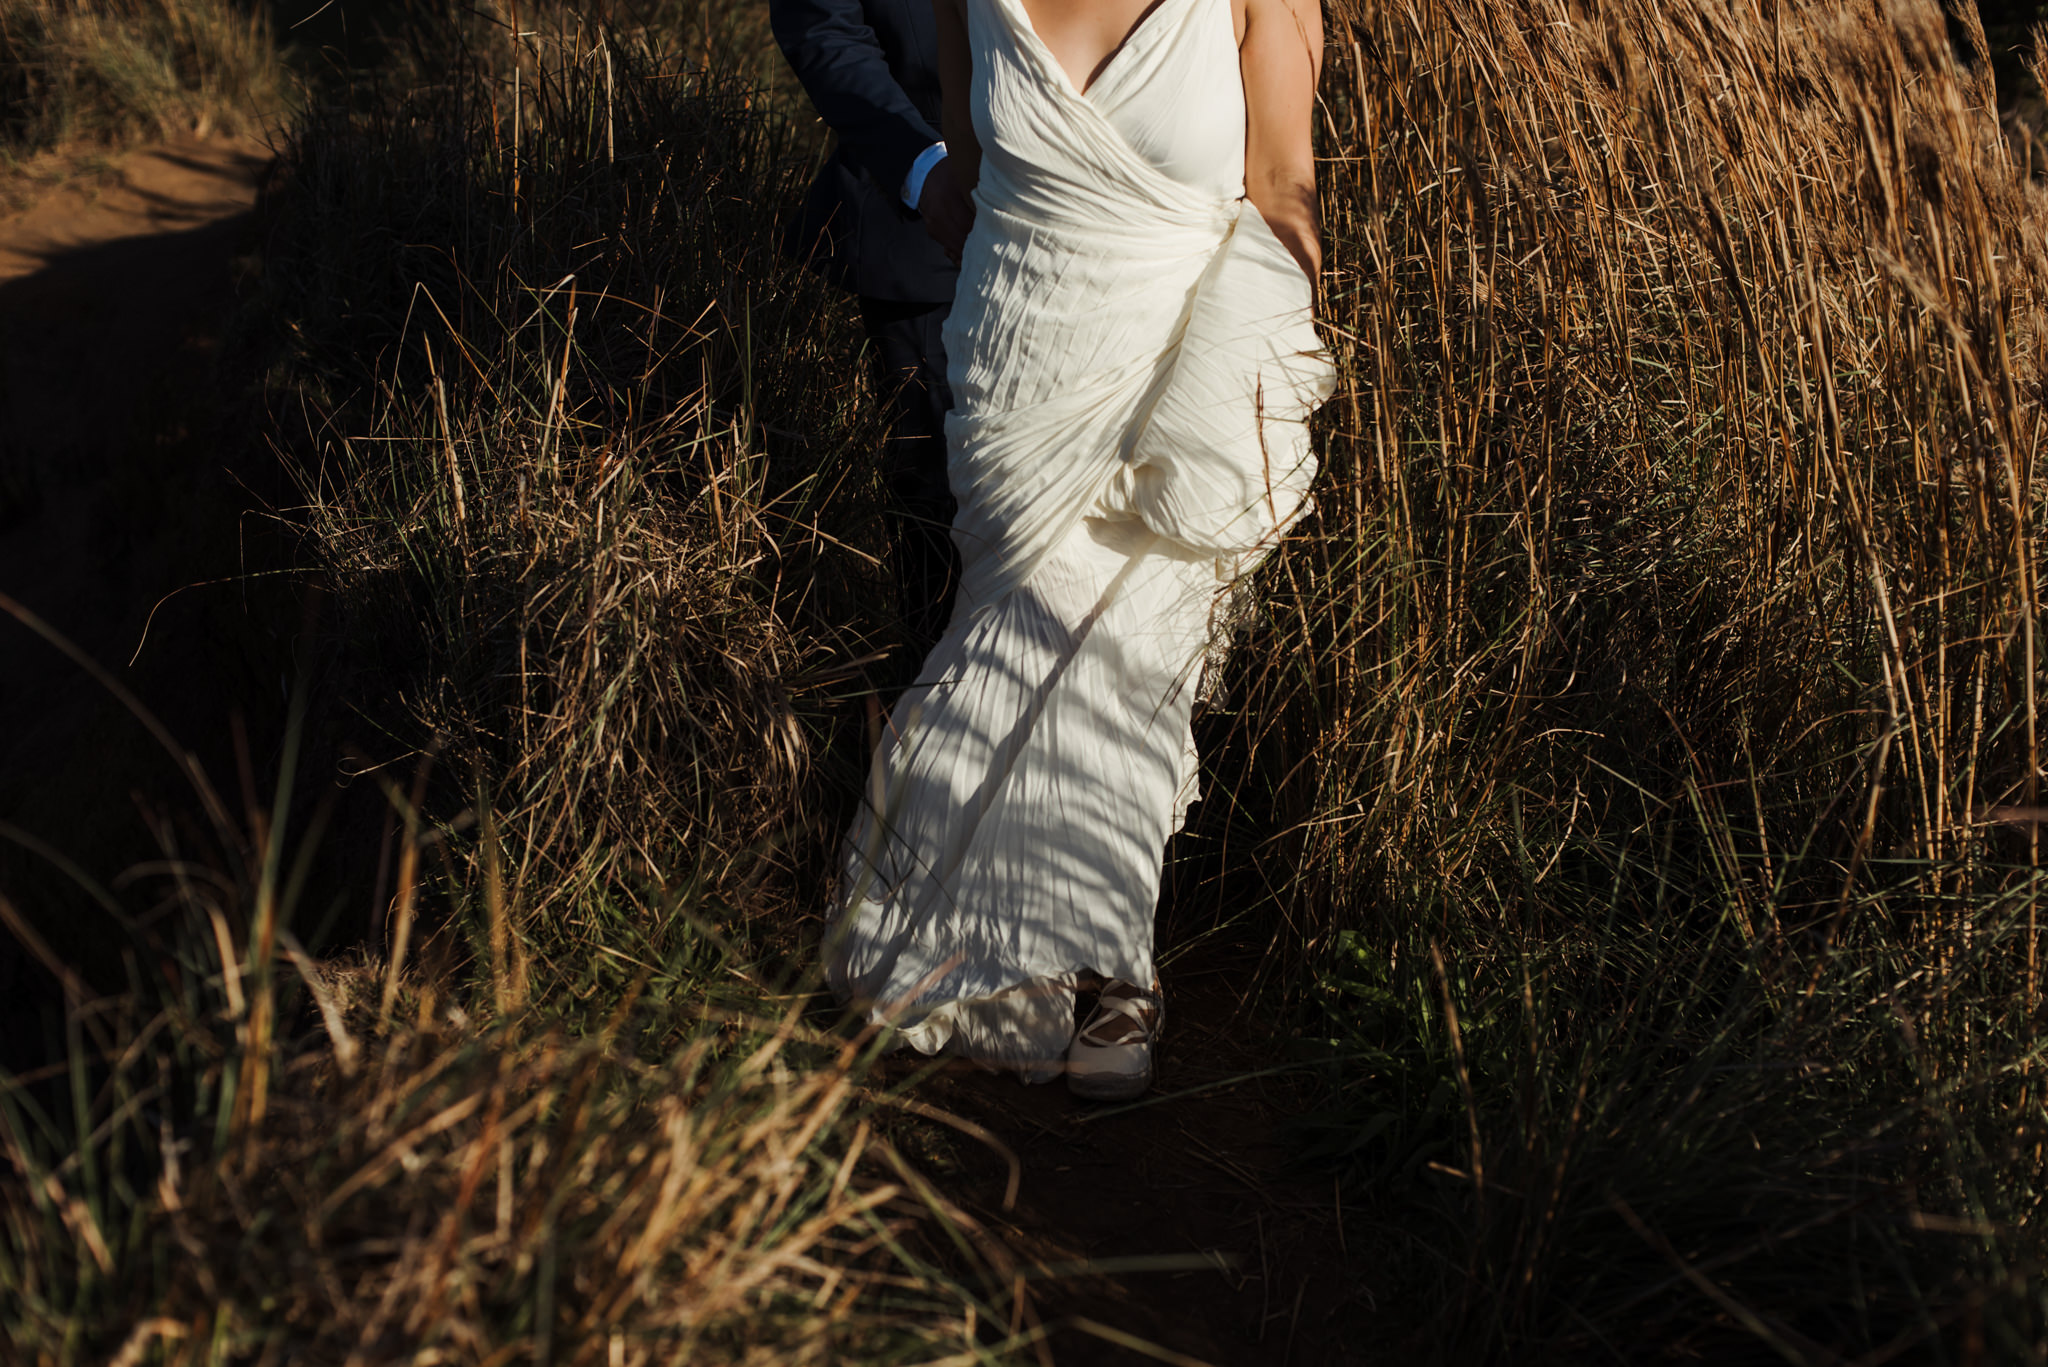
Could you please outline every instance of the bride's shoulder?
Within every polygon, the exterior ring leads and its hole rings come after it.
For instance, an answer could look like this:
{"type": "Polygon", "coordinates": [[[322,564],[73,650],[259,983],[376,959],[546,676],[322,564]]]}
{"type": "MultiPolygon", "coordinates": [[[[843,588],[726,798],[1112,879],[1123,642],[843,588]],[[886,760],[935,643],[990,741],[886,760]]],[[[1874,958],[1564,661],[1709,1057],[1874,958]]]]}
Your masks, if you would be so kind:
{"type": "Polygon", "coordinates": [[[1298,35],[1309,40],[1313,48],[1320,49],[1323,24],[1321,0],[1231,0],[1240,45],[1252,38],[1255,32],[1264,29],[1269,37],[1275,29],[1284,34],[1298,35]]]}
{"type": "Polygon", "coordinates": [[[1239,47],[1248,58],[1279,50],[1297,55],[1303,45],[1307,47],[1312,64],[1319,68],[1323,39],[1323,20],[1321,0],[1231,0],[1239,47]]]}

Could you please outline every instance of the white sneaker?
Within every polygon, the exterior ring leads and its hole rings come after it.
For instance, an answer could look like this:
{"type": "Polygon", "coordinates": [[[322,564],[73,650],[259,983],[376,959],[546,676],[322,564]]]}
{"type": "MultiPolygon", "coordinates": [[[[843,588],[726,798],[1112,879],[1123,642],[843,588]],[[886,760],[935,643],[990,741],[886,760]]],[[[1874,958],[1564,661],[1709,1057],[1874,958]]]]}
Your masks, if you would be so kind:
{"type": "Polygon", "coordinates": [[[1163,1020],[1163,1004],[1157,991],[1145,992],[1128,983],[1112,982],[1100,993],[1097,1005],[1069,1048],[1067,1059],[1067,1079],[1070,1092],[1085,1099],[1104,1101],[1130,1100],[1146,1092],[1153,1079],[1152,1051],[1163,1020]]]}

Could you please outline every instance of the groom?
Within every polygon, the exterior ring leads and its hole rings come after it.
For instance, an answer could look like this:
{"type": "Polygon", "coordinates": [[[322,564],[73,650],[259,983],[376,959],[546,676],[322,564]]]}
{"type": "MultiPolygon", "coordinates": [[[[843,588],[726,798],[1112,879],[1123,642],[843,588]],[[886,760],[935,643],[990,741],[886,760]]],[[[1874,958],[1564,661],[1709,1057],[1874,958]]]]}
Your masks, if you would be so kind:
{"type": "Polygon", "coordinates": [[[864,326],[892,404],[892,428],[884,463],[904,617],[920,654],[938,639],[949,613],[958,560],[948,533],[955,506],[947,484],[943,420],[951,402],[940,330],[952,303],[960,246],[974,215],[970,199],[954,175],[941,139],[935,27],[930,0],[769,0],[774,36],[838,143],[811,187],[786,245],[832,281],[857,295],[864,326]]]}

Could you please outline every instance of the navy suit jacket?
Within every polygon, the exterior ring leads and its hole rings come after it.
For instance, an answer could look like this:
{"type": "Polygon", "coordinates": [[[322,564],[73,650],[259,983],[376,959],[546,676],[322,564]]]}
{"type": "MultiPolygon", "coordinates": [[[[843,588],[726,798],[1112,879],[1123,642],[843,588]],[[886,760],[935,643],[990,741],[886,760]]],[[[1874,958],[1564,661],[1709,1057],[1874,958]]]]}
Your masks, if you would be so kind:
{"type": "Polygon", "coordinates": [[[901,198],[901,189],[915,157],[939,138],[940,96],[936,62],[936,35],[931,0],[770,0],[770,19],[777,40],[826,124],[837,133],[838,144],[810,188],[785,245],[837,283],[863,296],[887,300],[941,302],[952,299],[957,270],[901,198]]]}

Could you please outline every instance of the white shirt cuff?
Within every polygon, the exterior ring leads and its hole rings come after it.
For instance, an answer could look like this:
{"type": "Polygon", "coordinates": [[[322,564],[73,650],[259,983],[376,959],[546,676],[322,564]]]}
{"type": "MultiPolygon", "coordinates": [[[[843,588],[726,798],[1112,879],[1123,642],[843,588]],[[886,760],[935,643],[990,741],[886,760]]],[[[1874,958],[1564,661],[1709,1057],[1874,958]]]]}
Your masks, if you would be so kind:
{"type": "Polygon", "coordinates": [[[925,182],[930,172],[948,154],[944,141],[938,141],[925,149],[916,157],[905,179],[901,193],[902,201],[913,210],[917,210],[925,182]]]}

